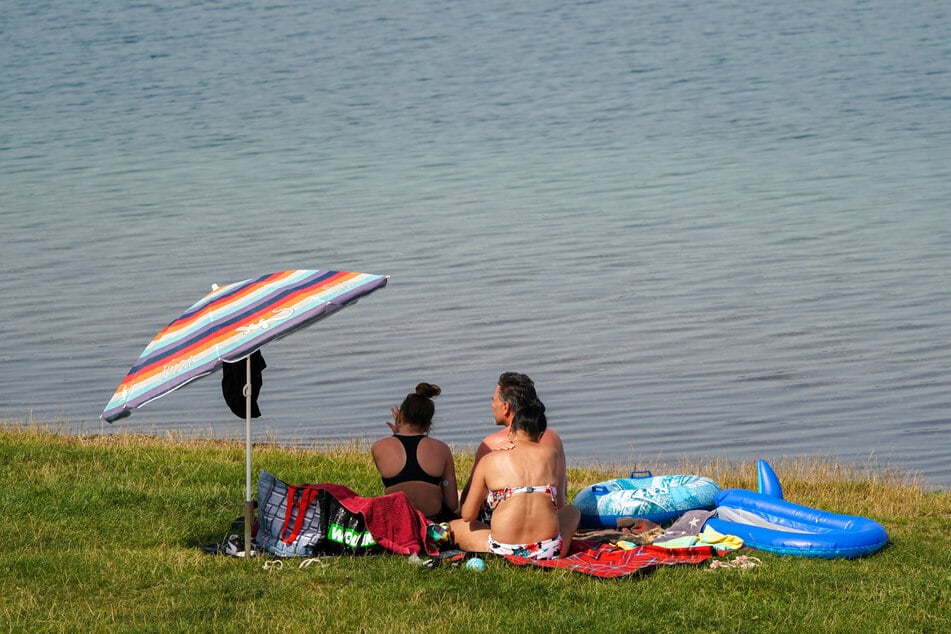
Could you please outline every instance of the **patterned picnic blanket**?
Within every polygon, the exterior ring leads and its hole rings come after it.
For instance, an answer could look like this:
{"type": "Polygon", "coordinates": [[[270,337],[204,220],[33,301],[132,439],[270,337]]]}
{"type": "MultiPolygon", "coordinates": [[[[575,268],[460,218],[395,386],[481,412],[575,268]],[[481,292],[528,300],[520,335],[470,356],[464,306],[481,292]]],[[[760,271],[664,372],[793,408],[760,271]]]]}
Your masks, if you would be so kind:
{"type": "Polygon", "coordinates": [[[645,545],[630,549],[625,549],[609,544],[591,541],[573,540],[568,556],[562,559],[548,560],[537,560],[511,555],[504,556],[508,561],[517,565],[532,565],[547,568],[567,569],[602,578],[616,578],[625,577],[652,567],[661,565],[700,564],[713,557],[715,553],[711,546],[698,546],[686,548],[666,548],[659,546],[645,545]]]}

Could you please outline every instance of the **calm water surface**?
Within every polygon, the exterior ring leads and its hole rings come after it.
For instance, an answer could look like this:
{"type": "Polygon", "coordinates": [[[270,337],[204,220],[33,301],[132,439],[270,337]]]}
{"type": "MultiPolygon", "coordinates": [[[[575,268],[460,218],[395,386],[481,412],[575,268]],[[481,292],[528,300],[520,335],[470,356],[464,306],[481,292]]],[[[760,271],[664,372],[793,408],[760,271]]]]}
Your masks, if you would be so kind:
{"type": "Polygon", "coordinates": [[[0,418],[56,420],[82,432],[191,430],[241,437],[244,423],[225,409],[215,377],[199,381],[109,427],[97,416],[148,340],[211,286],[286,268],[337,268],[389,274],[390,286],[331,319],[269,346],[257,437],[293,443],[383,435],[389,410],[421,379],[442,385],[434,432],[446,441],[472,446],[491,428],[490,398],[499,372],[516,369],[533,375],[573,461],[615,461],[623,468],[691,457],[765,458],[804,455],[902,466],[941,486],[951,485],[951,234],[951,19],[943,2],[831,1],[752,5],[725,1],[453,3],[412,0],[392,6],[354,2],[221,3],[209,1],[77,3],[53,1],[11,3],[0,18],[0,228],[2,232],[0,418]]]}

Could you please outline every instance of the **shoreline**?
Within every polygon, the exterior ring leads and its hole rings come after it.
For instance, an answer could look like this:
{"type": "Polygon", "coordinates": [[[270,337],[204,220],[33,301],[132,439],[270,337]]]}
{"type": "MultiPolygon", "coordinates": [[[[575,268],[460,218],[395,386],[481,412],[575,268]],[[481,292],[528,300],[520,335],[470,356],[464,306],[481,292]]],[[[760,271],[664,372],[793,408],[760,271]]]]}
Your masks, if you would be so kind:
{"type": "MultiPolygon", "coordinates": [[[[832,456],[798,455],[768,460],[783,482],[867,482],[917,490],[923,493],[951,494],[951,486],[927,481],[919,472],[872,460],[843,462],[832,456]]],[[[48,434],[106,446],[165,445],[179,445],[184,448],[208,446],[223,449],[245,449],[245,438],[237,436],[216,436],[211,432],[168,430],[153,433],[119,430],[109,433],[73,431],[66,422],[18,421],[2,420],[0,424],[0,432],[48,434]]],[[[744,487],[755,488],[757,457],[740,460],[714,456],[699,458],[683,458],[621,467],[614,462],[602,462],[595,459],[569,459],[569,472],[575,474],[577,489],[607,478],[625,477],[630,471],[648,468],[655,475],[678,473],[706,475],[714,479],[749,481],[744,487]]],[[[298,441],[294,442],[272,438],[251,441],[254,449],[305,455],[365,454],[369,461],[369,447],[373,440],[368,437],[355,437],[347,439],[298,441]]],[[[450,443],[458,470],[468,472],[476,446],[450,443]]]]}

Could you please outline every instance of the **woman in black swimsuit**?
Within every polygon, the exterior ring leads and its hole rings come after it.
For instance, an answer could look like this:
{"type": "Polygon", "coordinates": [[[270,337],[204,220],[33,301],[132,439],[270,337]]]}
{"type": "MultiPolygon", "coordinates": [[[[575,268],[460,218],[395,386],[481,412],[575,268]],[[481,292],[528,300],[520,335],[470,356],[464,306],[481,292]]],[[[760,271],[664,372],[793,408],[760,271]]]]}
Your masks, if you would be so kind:
{"type": "Polygon", "coordinates": [[[454,465],[451,451],[447,444],[428,436],[432,423],[434,408],[433,398],[442,392],[438,386],[426,383],[419,383],[414,393],[407,395],[399,408],[392,407],[394,422],[388,424],[394,434],[377,441],[371,446],[371,454],[378,470],[386,493],[401,491],[407,495],[413,505],[429,519],[437,523],[450,521],[458,517],[458,495],[454,465]]]}

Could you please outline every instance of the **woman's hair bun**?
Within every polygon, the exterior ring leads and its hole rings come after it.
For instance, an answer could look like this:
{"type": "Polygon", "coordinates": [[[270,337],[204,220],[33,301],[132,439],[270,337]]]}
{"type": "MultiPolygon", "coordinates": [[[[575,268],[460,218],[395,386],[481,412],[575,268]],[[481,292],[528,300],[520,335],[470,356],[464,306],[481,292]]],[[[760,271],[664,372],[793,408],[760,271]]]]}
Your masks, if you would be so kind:
{"type": "Polygon", "coordinates": [[[416,387],[415,394],[419,396],[430,398],[436,397],[442,392],[438,385],[426,383],[419,383],[416,387]]]}

